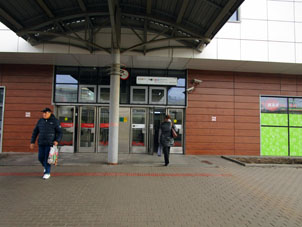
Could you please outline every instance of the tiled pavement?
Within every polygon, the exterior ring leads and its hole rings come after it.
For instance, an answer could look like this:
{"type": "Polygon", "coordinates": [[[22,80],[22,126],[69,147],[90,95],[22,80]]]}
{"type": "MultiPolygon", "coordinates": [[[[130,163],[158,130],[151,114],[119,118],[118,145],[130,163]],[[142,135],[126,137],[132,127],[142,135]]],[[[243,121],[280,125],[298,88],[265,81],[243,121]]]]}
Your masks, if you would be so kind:
{"type": "Polygon", "coordinates": [[[53,169],[53,176],[47,181],[41,179],[41,168],[36,160],[37,154],[14,154],[6,157],[2,154],[0,158],[0,226],[221,226],[225,227],[248,226],[298,226],[302,226],[302,168],[279,168],[245,167],[223,159],[217,156],[193,156],[171,155],[171,165],[164,167],[162,157],[147,155],[119,155],[119,165],[111,166],[106,164],[107,158],[105,154],[60,154],[59,165],[53,169]]]}

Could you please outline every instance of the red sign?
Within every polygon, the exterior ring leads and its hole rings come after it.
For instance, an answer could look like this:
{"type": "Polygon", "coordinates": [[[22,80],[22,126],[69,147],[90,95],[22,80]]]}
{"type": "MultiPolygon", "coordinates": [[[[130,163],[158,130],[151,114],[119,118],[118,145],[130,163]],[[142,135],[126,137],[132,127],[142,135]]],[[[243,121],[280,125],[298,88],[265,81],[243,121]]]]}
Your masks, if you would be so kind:
{"type": "Polygon", "coordinates": [[[109,128],[109,123],[100,123],[100,128],[109,128]]]}
{"type": "Polygon", "coordinates": [[[60,123],[61,127],[65,128],[69,128],[73,127],[73,123],[61,123],[61,125],[60,123]]]}
{"type": "Polygon", "coordinates": [[[129,72],[128,71],[124,69],[125,70],[121,70],[121,74],[120,78],[123,80],[127,80],[129,77],[129,72]]]}
{"type": "Polygon", "coordinates": [[[266,100],[265,104],[265,108],[268,110],[273,112],[274,111],[278,110],[280,108],[280,104],[278,100],[274,99],[270,99],[266,100]]]}
{"type": "Polygon", "coordinates": [[[81,123],[81,128],[94,128],[94,123],[81,123]]]}

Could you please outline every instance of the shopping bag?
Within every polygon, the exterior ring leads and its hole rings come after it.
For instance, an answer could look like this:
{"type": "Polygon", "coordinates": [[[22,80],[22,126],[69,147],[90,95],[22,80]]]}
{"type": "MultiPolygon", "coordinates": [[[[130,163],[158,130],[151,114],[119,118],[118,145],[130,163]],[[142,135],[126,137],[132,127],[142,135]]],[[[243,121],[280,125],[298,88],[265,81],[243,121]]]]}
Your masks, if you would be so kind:
{"type": "Polygon", "coordinates": [[[177,134],[175,130],[173,129],[175,128],[171,128],[173,138],[177,138],[177,134]]]}
{"type": "Polygon", "coordinates": [[[58,150],[57,145],[56,147],[55,145],[51,147],[48,158],[48,164],[57,165],[58,154],[58,150]]]}

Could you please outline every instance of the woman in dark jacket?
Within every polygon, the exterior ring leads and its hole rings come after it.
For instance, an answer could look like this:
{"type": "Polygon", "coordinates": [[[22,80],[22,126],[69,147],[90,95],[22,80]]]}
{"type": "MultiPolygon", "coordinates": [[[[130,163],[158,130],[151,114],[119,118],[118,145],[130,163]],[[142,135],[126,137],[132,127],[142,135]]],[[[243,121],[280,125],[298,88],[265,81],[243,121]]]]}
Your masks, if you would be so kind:
{"type": "Polygon", "coordinates": [[[169,161],[170,147],[174,145],[174,140],[172,136],[172,126],[175,131],[175,126],[173,125],[169,115],[166,115],[163,123],[161,124],[159,132],[159,143],[162,145],[163,149],[165,164],[166,167],[169,163],[169,161]]]}

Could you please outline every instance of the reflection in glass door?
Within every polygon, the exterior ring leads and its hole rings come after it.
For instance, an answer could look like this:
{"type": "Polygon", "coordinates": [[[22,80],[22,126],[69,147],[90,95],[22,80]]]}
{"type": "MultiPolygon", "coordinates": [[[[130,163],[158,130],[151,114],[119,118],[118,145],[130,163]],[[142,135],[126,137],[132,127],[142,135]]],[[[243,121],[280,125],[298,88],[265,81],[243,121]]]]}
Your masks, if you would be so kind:
{"type": "Polygon", "coordinates": [[[95,107],[91,106],[82,106],[84,107],[80,107],[80,111],[79,138],[79,152],[95,152],[95,107]]]}
{"type": "Polygon", "coordinates": [[[169,109],[168,112],[174,125],[175,125],[178,136],[174,140],[175,142],[173,148],[172,146],[170,152],[173,153],[183,153],[183,110],[181,109],[169,109]]]}
{"type": "Polygon", "coordinates": [[[131,148],[130,151],[134,153],[145,153],[147,152],[146,145],[146,109],[142,108],[133,108],[131,112],[131,145],[130,143],[131,148]]]}
{"type": "Polygon", "coordinates": [[[101,107],[103,108],[99,108],[99,122],[98,143],[98,152],[108,152],[108,147],[109,129],[109,108],[105,107],[101,107]]]}
{"type": "Polygon", "coordinates": [[[149,154],[157,153],[158,145],[159,145],[158,141],[159,133],[160,126],[163,121],[166,114],[166,109],[164,108],[150,108],[149,115],[149,154]]]}
{"type": "Polygon", "coordinates": [[[73,153],[74,151],[74,126],[75,118],[74,120],[75,112],[75,108],[71,106],[59,106],[57,111],[58,115],[57,116],[60,122],[61,127],[63,135],[62,139],[59,144],[60,148],[60,152],[68,152],[73,153]]]}

